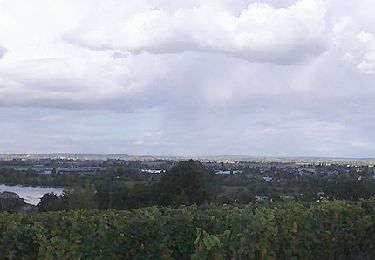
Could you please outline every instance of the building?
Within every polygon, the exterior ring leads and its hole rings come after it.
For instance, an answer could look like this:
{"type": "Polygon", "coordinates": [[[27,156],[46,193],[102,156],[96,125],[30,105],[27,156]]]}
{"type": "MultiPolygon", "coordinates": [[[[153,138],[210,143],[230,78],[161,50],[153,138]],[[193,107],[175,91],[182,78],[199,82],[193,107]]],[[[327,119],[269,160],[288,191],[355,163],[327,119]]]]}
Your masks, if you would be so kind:
{"type": "Polygon", "coordinates": [[[216,171],[215,174],[218,175],[227,175],[231,174],[231,171],[227,170],[225,171],[216,171]]]}
{"type": "Polygon", "coordinates": [[[263,179],[263,180],[267,182],[271,182],[273,178],[271,177],[266,176],[261,178],[263,179]]]}
{"type": "Polygon", "coordinates": [[[5,191],[4,192],[0,192],[0,199],[19,199],[19,197],[16,193],[5,191]]]}
{"type": "Polygon", "coordinates": [[[158,169],[141,169],[142,174],[143,173],[152,174],[162,174],[166,173],[166,170],[158,169]]]}

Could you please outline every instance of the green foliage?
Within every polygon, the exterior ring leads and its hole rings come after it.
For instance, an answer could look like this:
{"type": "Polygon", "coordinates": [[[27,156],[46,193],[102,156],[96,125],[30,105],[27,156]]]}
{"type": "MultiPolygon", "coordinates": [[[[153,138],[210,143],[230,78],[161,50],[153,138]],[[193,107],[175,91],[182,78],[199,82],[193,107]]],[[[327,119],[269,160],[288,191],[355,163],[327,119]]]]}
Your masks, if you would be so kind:
{"type": "Polygon", "coordinates": [[[0,168],[0,183],[10,185],[38,186],[57,187],[71,187],[78,186],[95,185],[104,181],[110,181],[114,183],[122,183],[132,181],[149,181],[151,177],[146,174],[142,174],[140,170],[128,168],[125,166],[119,166],[115,167],[109,167],[104,171],[95,174],[75,173],[70,174],[68,173],[56,173],[56,170],[52,171],[52,174],[38,174],[36,171],[30,170],[23,172],[10,168],[0,168]]]}
{"type": "Polygon", "coordinates": [[[95,193],[96,193],[93,186],[80,187],[78,186],[66,192],[59,196],[53,193],[45,194],[41,199],[37,206],[39,212],[56,211],[67,210],[90,209],[94,209],[98,208],[98,204],[96,200],[95,193]]]}
{"type": "Polygon", "coordinates": [[[214,206],[216,205],[180,207],[176,209],[153,207],[129,211],[119,211],[113,210],[105,211],[89,210],[62,212],[53,212],[23,216],[6,214],[0,214],[0,258],[13,259],[320,259],[356,259],[357,255],[373,258],[369,253],[373,250],[375,235],[375,198],[356,202],[334,201],[327,201],[320,203],[305,203],[291,202],[268,205],[214,206]]]}
{"type": "Polygon", "coordinates": [[[198,161],[189,160],[187,161],[180,162],[161,177],[160,182],[157,188],[157,193],[159,200],[162,205],[179,205],[183,204],[187,205],[194,204],[203,204],[201,203],[212,201],[217,192],[217,188],[213,173],[208,170],[198,161]]]}
{"type": "Polygon", "coordinates": [[[39,212],[53,211],[57,211],[64,210],[68,208],[67,201],[65,198],[65,196],[59,196],[53,193],[48,193],[43,196],[37,206],[39,212]]]}
{"type": "Polygon", "coordinates": [[[44,195],[38,205],[39,212],[66,210],[91,209],[129,209],[149,206],[153,204],[153,193],[152,185],[144,183],[136,183],[130,187],[123,184],[108,182],[104,182],[96,187],[88,185],[89,186],[78,186],[71,189],[60,196],[58,196],[52,193],[44,195]]]}
{"type": "Polygon", "coordinates": [[[25,204],[23,199],[17,198],[10,198],[6,199],[0,199],[0,213],[2,212],[6,212],[13,213],[18,212],[25,204]]]}
{"type": "Polygon", "coordinates": [[[332,200],[346,200],[357,201],[361,199],[367,199],[375,195],[375,181],[366,177],[358,180],[356,175],[339,174],[338,176],[327,177],[321,176],[295,176],[286,174],[281,176],[276,176],[274,180],[270,182],[265,181],[260,176],[256,177],[242,174],[237,175],[217,176],[218,181],[223,187],[223,193],[218,197],[218,202],[227,203],[245,203],[254,202],[257,196],[264,196],[274,201],[289,198],[301,201],[313,201],[320,200],[320,192],[326,198],[332,200]]]}
{"type": "Polygon", "coordinates": [[[71,210],[84,209],[95,209],[96,207],[96,203],[94,199],[95,190],[94,187],[90,186],[85,186],[87,187],[76,187],[74,188],[67,194],[66,199],[68,204],[68,208],[71,210]]]}
{"type": "Polygon", "coordinates": [[[151,185],[143,184],[135,184],[134,186],[129,189],[127,204],[127,208],[139,208],[151,205],[152,203],[152,192],[151,185]]]}
{"type": "Polygon", "coordinates": [[[115,183],[109,182],[104,182],[96,185],[96,192],[94,198],[97,203],[98,209],[127,209],[128,196],[129,192],[129,188],[125,185],[120,185],[115,183]]]}

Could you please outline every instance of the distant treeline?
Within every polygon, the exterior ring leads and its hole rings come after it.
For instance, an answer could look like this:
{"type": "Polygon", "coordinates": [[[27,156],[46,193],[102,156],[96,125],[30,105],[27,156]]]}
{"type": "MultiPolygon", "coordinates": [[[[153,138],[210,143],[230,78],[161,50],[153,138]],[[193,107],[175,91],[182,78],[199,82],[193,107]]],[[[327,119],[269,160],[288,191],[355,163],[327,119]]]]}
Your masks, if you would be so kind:
{"type": "Polygon", "coordinates": [[[10,168],[0,168],[0,183],[10,185],[38,186],[51,187],[64,187],[83,186],[89,184],[94,184],[106,180],[110,180],[113,182],[120,182],[132,180],[150,180],[149,176],[140,172],[139,170],[125,167],[123,166],[113,166],[115,167],[110,167],[105,171],[94,174],[74,173],[65,173],[39,174],[35,171],[31,169],[24,171],[20,171],[10,168]]]}
{"type": "Polygon", "coordinates": [[[84,186],[75,186],[68,192],[60,196],[53,194],[46,194],[41,200],[38,206],[39,211],[52,211],[65,210],[88,209],[128,209],[145,207],[155,205],[172,206],[209,203],[215,201],[216,197],[220,192],[220,185],[216,182],[214,174],[202,166],[200,162],[192,161],[187,161],[180,163],[162,176],[158,182],[137,182],[133,181],[121,182],[117,177],[113,178],[104,178],[93,183],[88,184],[84,186]]]}
{"type": "Polygon", "coordinates": [[[20,172],[10,169],[0,169],[0,183],[9,184],[20,184],[28,186],[40,186],[63,187],[67,188],[66,193],[61,196],[46,194],[38,206],[40,211],[80,209],[128,209],[146,207],[155,205],[168,206],[174,206],[195,204],[200,205],[206,203],[229,204],[235,203],[242,204],[257,202],[267,202],[285,200],[312,201],[331,200],[335,199],[356,201],[360,199],[365,199],[375,196],[375,184],[371,174],[365,172],[360,175],[352,173],[345,173],[329,176],[288,174],[275,174],[269,179],[258,173],[246,174],[215,175],[212,170],[207,169],[200,162],[191,160],[180,163],[168,170],[166,174],[159,176],[143,173],[138,169],[130,168],[126,166],[116,166],[108,167],[106,171],[95,174],[57,174],[41,175],[32,171],[20,172]]]}
{"type": "Polygon", "coordinates": [[[266,181],[261,178],[251,178],[247,175],[241,175],[217,176],[205,168],[201,163],[194,161],[179,162],[181,163],[171,169],[157,181],[121,181],[117,174],[108,174],[111,178],[97,177],[90,183],[83,185],[77,185],[61,196],[50,194],[45,195],[38,206],[39,211],[51,211],[85,209],[129,209],[153,206],[174,206],[195,204],[200,205],[209,203],[224,204],[244,204],[256,202],[264,203],[289,200],[305,201],[307,202],[327,200],[344,200],[357,201],[361,199],[367,199],[375,195],[375,182],[369,177],[364,176],[359,180],[347,174],[340,175],[333,179],[328,179],[317,176],[286,176],[275,181],[266,181]]]}

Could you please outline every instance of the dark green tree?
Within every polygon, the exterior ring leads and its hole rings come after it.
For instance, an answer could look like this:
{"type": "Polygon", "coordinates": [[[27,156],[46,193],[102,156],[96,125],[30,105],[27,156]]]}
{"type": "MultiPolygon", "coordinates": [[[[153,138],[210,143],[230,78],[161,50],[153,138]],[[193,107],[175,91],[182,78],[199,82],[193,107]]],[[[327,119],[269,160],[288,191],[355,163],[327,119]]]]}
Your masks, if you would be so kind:
{"type": "Polygon", "coordinates": [[[43,196],[37,206],[39,212],[56,211],[67,210],[68,208],[67,202],[64,196],[59,196],[54,193],[48,193],[43,196]]]}
{"type": "Polygon", "coordinates": [[[212,201],[217,194],[218,190],[218,187],[215,182],[214,173],[208,170],[198,161],[189,160],[178,163],[175,167],[171,168],[166,174],[162,176],[159,183],[156,188],[156,196],[158,199],[160,204],[165,205],[198,204],[201,204],[212,201]]]}
{"type": "Polygon", "coordinates": [[[96,186],[96,192],[94,198],[99,209],[128,209],[128,196],[129,190],[126,184],[114,183],[110,181],[105,182],[101,183],[96,186]]]}
{"type": "Polygon", "coordinates": [[[129,190],[128,199],[128,203],[127,203],[129,208],[137,208],[146,207],[152,205],[152,196],[151,192],[152,190],[152,186],[147,184],[139,183],[140,184],[136,184],[129,190]]]}
{"type": "Polygon", "coordinates": [[[68,193],[63,197],[66,197],[69,209],[69,210],[86,209],[92,209],[97,208],[96,202],[94,197],[95,195],[95,190],[93,186],[88,186],[84,187],[80,186],[77,186],[74,188],[68,193]]]}

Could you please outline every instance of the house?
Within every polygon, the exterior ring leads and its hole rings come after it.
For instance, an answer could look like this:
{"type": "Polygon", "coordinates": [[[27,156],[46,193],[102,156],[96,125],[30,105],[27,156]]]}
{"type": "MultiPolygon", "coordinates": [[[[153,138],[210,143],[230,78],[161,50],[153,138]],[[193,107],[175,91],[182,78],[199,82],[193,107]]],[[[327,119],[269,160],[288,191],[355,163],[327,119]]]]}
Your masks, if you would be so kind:
{"type": "Polygon", "coordinates": [[[266,176],[261,178],[263,179],[263,180],[267,182],[271,182],[273,178],[271,177],[266,176]]]}
{"type": "Polygon", "coordinates": [[[141,169],[142,174],[143,173],[152,174],[161,174],[166,173],[166,170],[158,169],[141,169]]]}
{"type": "Polygon", "coordinates": [[[228,171],[216,171],[215,174],[218,175],[227,175],[231,174],[231,171],[227,170],[228,171]]]}
{"type": "Polygon", "coordinates": [[[0,199],[19,199],[19,197],[16,193],[5,191],[4,192],[0,192],[0,199]]]}
{"type": "MultiPolygon", "coordinates": [[[[255,201],[258,202],[266,202],[268,200],[268,196],[256,195],[255,197],[255,201]]],[[[270,201],[272,202],[272,197],[270,201]]]]}

